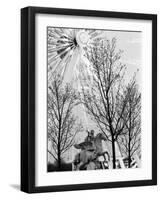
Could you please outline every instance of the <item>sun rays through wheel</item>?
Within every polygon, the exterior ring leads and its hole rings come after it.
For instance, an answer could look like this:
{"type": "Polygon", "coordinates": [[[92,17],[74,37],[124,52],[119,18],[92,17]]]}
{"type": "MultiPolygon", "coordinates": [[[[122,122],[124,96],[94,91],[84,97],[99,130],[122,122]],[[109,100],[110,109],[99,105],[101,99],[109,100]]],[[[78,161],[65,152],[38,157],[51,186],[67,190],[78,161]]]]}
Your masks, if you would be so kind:
{"type": "Polygon", "coordinates": [[[89,48],[97,41],[102,39],[102,32],[97,30],[80,29],[60,28],[55,28],[49,27],[48,30],[48,76],[49,74],[48,80],[52,79],[52,73],[57,73],[63,76],[64,81],[69,82],[73,80],[73,79],[77,80],[80,75],[80,71],[85,73],[85,74],[89,73],[89,67],[90,63],[88,61],[85,57],[85,51],[89,48]]]}
{"type": "MultiPolygon", "coordinates": [[[[62,78],[64,84],[68,83],[72,83],[73,88],[81,92],[82,88],[82,84],[84,85],[91,81],[89,77],[92,77],[92,73],[90,69],[91,64],[85,55],[88,50],[93,46],[95,42],[102,39],[102,31],[94,30],[81,29],[59,28],[54,28],[50,27],[48,30],[48,86],[52,81],[55,74],[59,74],[62,78]]],[[[83,110],[82,114],[84,117],[86,125],[89,124],[86,114],[84,106],[82,104],[82,110],[83,110]]]]}

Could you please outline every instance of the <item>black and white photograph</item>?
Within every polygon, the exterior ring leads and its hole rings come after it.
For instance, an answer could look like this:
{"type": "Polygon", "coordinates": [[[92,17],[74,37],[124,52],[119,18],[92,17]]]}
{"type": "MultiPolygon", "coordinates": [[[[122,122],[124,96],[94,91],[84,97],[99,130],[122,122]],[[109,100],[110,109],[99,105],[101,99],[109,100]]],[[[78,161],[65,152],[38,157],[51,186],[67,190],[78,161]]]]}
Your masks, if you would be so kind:
{"type": "Polygon", "coordinates": [[[128,170],[142,167],[142,136],[141,123],[142,103],[141,104],[142,94],[142,32],[140,31],[97,29],[60,27],[48,26],[46,32],[47,64],[46,68],[47,72],[47,150],[47,172],[75,171],[86,170],[112,170],[116,169],[123,170],[128,170]]]}
{"type": "Polygon", "coordinates": [[[22,117],[21,124],[21,190],[29,193],[42,192],[50,192],[97,189],[153,185],[157,185],[157,16],[153,14],[102,11],[37,7],[26,7],[21,10],[21,29],[22,33],[21,46],[21,103],[21,113],[22,117]]]}

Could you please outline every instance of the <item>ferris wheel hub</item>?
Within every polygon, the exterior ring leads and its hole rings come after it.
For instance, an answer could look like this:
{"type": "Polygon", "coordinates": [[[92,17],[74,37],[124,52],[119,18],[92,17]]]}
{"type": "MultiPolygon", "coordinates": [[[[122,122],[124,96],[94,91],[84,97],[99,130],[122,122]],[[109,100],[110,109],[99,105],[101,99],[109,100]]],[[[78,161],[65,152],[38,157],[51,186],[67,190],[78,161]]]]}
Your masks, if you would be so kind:
{"type": "Polygon", "coordinates": [[[89,41],[89,37],[88,33],[84,31],[80,31],[79,33],[78,31],[77,37],[77,41],[80,47],[81,46],[87,45],[88,41],[89,41]]]}

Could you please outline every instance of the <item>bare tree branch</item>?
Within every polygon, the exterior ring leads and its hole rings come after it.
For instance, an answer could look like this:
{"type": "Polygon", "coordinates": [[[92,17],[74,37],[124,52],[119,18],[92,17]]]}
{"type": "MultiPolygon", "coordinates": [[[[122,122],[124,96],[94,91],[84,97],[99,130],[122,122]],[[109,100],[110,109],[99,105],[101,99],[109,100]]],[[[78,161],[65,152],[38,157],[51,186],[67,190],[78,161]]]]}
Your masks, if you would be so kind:
{"type": "Polygon", "coordinates": [[[87,89],[84,86],[82,82],[82,91],[80,95],[80,102],[84,104],[88,113],[96,123],[100,129],[108,139],[111,143],[113,155],[113,168],[116,168],[115,161],[116,160],[115,153],[115,142],[119,136],[124,132],[125,126],[124,120],[122,118],[126,109],[127,102],[127,98],[123,94],[123,89],[122,83],[125,71],[125,65],[121,64],[120,60],[122,51],[116,52],[116,40],[114,37],[111,42],[107,41],[96,43],[86,55],[91,64],[92,68],[92,82],[87,89]]]}
{"type": "Polygon", "coordinates": [[[48,137],[52,143],[52,149],[54,153],[48,151],[54,158],[58,163],[59,169],[61,166],[61,160],[64,153],[69,150],[69,149],[74,143],[75,135],[82,130],[82,128],[81,124],[77,122],[77,118],[73,115],[73,110],[75,106],[77,103],[76,95],[74,90],[71,86],[70,84],[63,85],[62,79],[59,75],[55,74],[53,77],[53,80],[50,85],[48,91],[48,137]]]}

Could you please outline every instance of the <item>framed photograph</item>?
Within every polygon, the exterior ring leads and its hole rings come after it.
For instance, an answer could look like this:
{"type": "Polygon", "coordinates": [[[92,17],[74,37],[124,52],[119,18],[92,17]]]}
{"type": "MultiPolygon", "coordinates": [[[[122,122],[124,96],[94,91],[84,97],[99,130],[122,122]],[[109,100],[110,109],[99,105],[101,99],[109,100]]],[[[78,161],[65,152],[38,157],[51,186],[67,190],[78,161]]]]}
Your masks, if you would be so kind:
{"type": "Polygon", "coordinates": [[[28,193],[110,188],[120,187],[157,185],[157,16],[153,14],[142,14],[100,11],[34,7],[21,8],[21,190],[28,193]]]}

